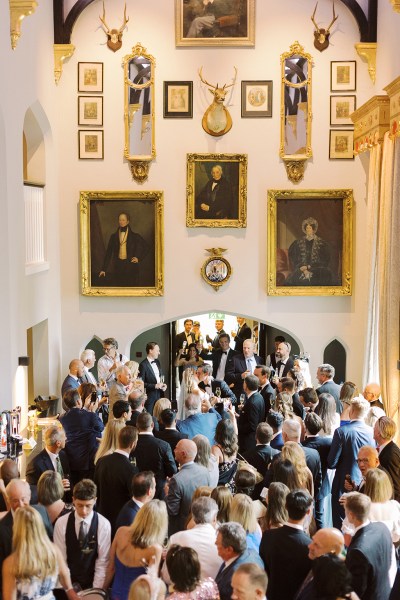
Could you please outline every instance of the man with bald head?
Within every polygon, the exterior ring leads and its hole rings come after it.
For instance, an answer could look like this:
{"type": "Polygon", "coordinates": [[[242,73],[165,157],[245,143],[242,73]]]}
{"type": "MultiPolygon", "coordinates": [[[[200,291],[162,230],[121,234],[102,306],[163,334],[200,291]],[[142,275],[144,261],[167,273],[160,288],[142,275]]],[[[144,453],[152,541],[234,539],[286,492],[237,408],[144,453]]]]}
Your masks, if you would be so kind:
{"type": "Polygon", "coordinates": [[[225,375],[225,380],[232,389],[233,386],[233,391],[238,400],[243,391],[243,384],[244,380],[248,375],[252,375],[258,364],[262,362],[259,356],[255,355],[255,346],[254,342],[247,338],[243,343],[242,354],[238,354],[233,357],[233,361],[227,365],[225,375]]]}
{"type": "Polygon", "coordinates": [[[358,484],[351,480],[346,479],[344,483],[344,487],[346,492],[350,492],[355,491],[363,493],[363,489],[365,485],[365,480],[367,472],[372,468],[379,468],[379,461],[378,452],[376,448],[372,446],[367,445],[360,448],[358,452],[357,459],[357,464],[362,476],[362,481],[358,484]]]}
{"type": "Polygon", "coordinates": [[[380,398],[381,393],[381,389],[378,383],[372,382],[374,383],[368,383],[365,387],[363,392],[363,396],[369,403],[371,408],[375,406],[380,408],[384,410],[383,404],[380,398]]]}
{"type": "Polygon", "coordinates": [[[62,399],[65,393],[65,392],[71,389],[77,389],[82,382],[82,378],[84,374],[84,363],[79,359],[73,359],[69,365],[69,372],[62,385],[61,392],[62,399]]]}
{"type": "MultiPolygon", "coordinates": [[[[309,549],[308,557],[312,560],[314,560],[325,554],[334,554],[338,556],[342,554],[344,547],[344,536],[338,529],[332,528],[324,528],[317,531],[314,535],[308,547],[309,549]]],[[[314,600],[317,596],[312,569],[307,576],[294,599],[296,600],[314,600]]]]}
{"type": "MultiPolygon", "coordinates": [[[[2,567],[4,559],[11,554],[12,550],[13,521],[15,512],[21,507],[30,505],[31,491],[28,483],[18,478],[14,478],[7,484],[6,489],[7,499],[10,509],[0,521],[0,591],[2,588],[2,567]]],[[[53,530],[46,510],[43,506],[37,505],[32,506],[38,511],[42,518],[48,535],[52,539],[53,530]]],[[[3,474],[3,466],[2,471],[3,474]]]]}
{"type": "Polygon", "coordinates": [[[192,440],[186,439],[182,439],[177,444],[174,452],[176,461],[180,466],[180,470],[167,483],[165,487],[165,492],[166,496],[165,500],[169,517],[169,536],[177,532],[185,529],[186,522],[189,515],[193,493],[199,486],[210,486],[210,473],[205,467],[194,462],[197,452],[196,444],[192,440]]]}

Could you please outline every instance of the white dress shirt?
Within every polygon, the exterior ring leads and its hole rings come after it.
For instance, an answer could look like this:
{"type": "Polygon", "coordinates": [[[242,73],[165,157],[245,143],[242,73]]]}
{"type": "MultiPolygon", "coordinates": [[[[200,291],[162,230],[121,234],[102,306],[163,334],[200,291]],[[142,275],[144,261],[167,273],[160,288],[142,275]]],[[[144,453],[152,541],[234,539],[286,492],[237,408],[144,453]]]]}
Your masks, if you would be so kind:
{"type": "MultiPolygon", "coordinates": [[[[98,373],[98,378],[100,382],[103,380],[106,382],[109,387],[114,383],[116,377],[115,370],[110,372],[110,367],[112,367],[114,363],[114,359],[104,354],[98,361],[97,367],[98,373]]],[[[128,358],[124,355],[117,354],[118,361],[117,362],[118,365],[122,365],[128,362],[128,358]]]]}
{"type": "Polygon", "coordinates": [[[152,359],[148,357],[147,356],[147,360],[148,360],[156,378],[158,384],[159,382],[160,384],[160,372],[157,363],[152,359]]]}
{"type": "MultiPolygon", "coordinates": [[[[109,560],[111,541],[111,526],[108,520],[98,513],[98,529],[97,533],[98,555],[95,564],[95,570],[94,574],[93,587],[103,588],[106,572],[109,560]]],[[[66,514],[57,520],[54,527],[54,542],[60,550],[67,563],[66,532],[68,519],[71,514],[66,514]]],[[[78,539],[81,520],[85,522],[87,527],[87,531],[89,531],[93,516],[93,511],[84,519],[80,518],[75,512],[75,531],[78,539]]]]}
{"type": "Polygon", "coordinates": [[[219,380],[224,380],[226,367],[227,358],[229,350],[228,348],[228,351],[222,353],[221,358],[221,359],[216,375],[216,379],[219,380]]]}

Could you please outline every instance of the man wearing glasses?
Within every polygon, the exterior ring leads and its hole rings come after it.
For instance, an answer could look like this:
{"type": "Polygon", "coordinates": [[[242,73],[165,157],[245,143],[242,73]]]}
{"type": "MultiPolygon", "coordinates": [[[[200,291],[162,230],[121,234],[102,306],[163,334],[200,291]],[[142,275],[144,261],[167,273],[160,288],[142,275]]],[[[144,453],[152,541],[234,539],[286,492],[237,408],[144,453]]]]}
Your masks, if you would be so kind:
{"type": "Polygon", "coordinates": [[[106,338],[103,342],[104,355],[98,360],[98,378],[101,386],[106,384],[109,389],[116,381],[116,371],[118,367],[128,362],[128,358],[124,355],[118,352],[118,341],[114,338],[106,338]]]}

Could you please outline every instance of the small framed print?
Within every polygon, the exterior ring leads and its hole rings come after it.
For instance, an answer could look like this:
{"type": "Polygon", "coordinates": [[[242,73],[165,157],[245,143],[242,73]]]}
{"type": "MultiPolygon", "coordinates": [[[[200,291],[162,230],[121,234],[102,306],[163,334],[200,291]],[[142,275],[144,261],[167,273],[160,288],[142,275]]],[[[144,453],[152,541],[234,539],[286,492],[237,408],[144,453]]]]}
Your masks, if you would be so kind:
{"type": "Polygon", "coordinates": [[[78,92],[96,93],[103,93],[103,63],[97,62],[78,62],[78,92]]]}
{"type": "Polygon", "coordinates": [[[352,126],[354,125],[350,117],[350,116],[356,109],[356,95],[344,95],[340,96],[339,95],[335,96],[330,96],[330,126],[352,126]]]}
{"type": "Polygon", "coordinates": [[[78,96],[78,126],[103,126],[103,96],[78,96]]]}
{"type": "Polygon", "coordinates": [[[257,80],[253,81],[241,81],[241,118],[249,118],[272,117],[272,96],[273,82],[264,80],[257,80]]]}
{"type": "Polygon", "coordinates": [[[356,61],[331,61],[331,92],[350,91],[356,91],[356,61]]]}
{"type": "Polygon", "coordinates": [[[164,118],[193,118],[193,81],[164,81],[164,118]]]}
{"type": "Polygon", "coordinates": [[[353,147],[354,143],[354,130],[330,130],[329,153],[329,159],[345,159],[350,160],[354,159],[353,147]]]}
{"type": "Polygon", "coordinates": [[[79,159],[104,159],[104,145],[103,130],[78,130],[79,159]]]}

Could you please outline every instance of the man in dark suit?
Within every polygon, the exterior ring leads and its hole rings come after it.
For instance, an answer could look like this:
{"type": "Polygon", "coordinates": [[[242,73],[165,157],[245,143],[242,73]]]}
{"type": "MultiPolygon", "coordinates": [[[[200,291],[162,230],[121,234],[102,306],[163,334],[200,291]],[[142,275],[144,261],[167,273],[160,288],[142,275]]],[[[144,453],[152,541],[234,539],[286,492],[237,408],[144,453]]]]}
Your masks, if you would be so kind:
{"type": "Polygon", "coordinates": [[[210,344],[211,344],[213,350],[216,350],[220,348],[219,339],[220,335],[224,334],[225,332],[223,328],[224,324],[224,320],[217,319],[215,322],[216,333],[214,337],[215,338],[211,338],[209,335],[206,335],[206,341],[210,344]]]}
{"type": "Polygon", "coordinates": [[[350,492],[346,498],[345,511],[347,519],[354,527],[356,531],[347,550],[346,565],[352,576],[353,591],[359,596],[360,600],[388,600],[391,588],[388,573],[391,565],[392,553],[392,542],[389,530],[385,524],[380,522],[369,523],[369,516],[371,501],[368,496],[355,492],[350,492]]]}
{"type": "Polygon", "coordinates": [[[201,408],[201,401],[199,395],[191,394],[185,399],[186,418],[177,422],[177,428],[180,432],[186,434],[190,440],[196,435],[199,434],[206,436],[209,441],[211,446],[215,443],[215,431],[218,423],[221,419],[221,417],[217,411],[211,407],[209,403],[205,402],[205,412],[200,412],[201,408]]]}
{"type": "Polygon", "coordinates": [[[196,198],[195,209],[195,219],[226,219],[237,218],[238,214],[237,205],[234,201],[232,187],[230,181],[223,177],[223,170],[221,165],[217,164],[212,167],[211,172],[211,178],[202,189],[196,198]]]}
{"type": "Polygon", "coordinates": [[[254,371],[254,375],[258,377],[260,386],[259,391],[263,398],[265,403],[265,407],[266,415],[273,405],[274,400],[275,396],[275,391],[270,382],[271,370],[268,366],[264,365],[257,365],[254,371]]]}
{"type": "Polygon", "coordinates": [[[219,389],[220,398],[227,399],[231,399],[232,405],[236,404],[236,397],[225,381],[221,380],[214,379],[212,375],[212,366],[206,363],[197,368],[196,374],[199,380],[199,388],[207,392],[211,396],[217,396],[217,390],[219,389]]]}
{"type": "Polygon", "coordinates": [[[221,524],[218,530],[216,544],[219,556],[224,561],[221,566],[215,578],[218,587],[220,600],[231,600],[233,592],[231,582],[233,575],[240,565],[247,563],[252,563],[257,565],[263,570],[263,563],[258,554],[253,549],[247,550],[246,533],[241,524],[234,522],[229,522],[221,524]]]}
{"type": "MultiPolygon", "coordinates": [[[[145,393],[138,395],[138,390],[133,390],[129,395],[128,400],[132,410],[130,420],[125,424],[136,427],[137,418],[142,412],[146,412],[145,409],[145,404],[147,399],[147,395],[145,393]]],[[[159,425],[157,419],[153,416],[152,416],[154,427],[154,432],[157,432],[159,429],[159,425]]]]}
{"type": "Polygon", "coordinates": [[[188,439],[188,435],[184,433],[180,432],[176,429],[176,413],[170,409],[164,409],[160,416],[163,427],[161,430],[154,432],[155,437],[159,439],[163,440],[169,444],[171,448],[172,453],[174,456],[174,451],[177,444],[181,439],[188,439]]]}
{"type": "Polygon", "coordinates": [[[132,231],[130,224],[130,217],[128,213],[120,213],[118,216],[118,228],[110,237],[104,259],[102,269],[99,274],[99,278],[104,278],[103,286],[130,287],[141,285],[141,264],[149,250],[149,244],[137,233],[132,231]]]}
{"type": "Polygon", "coordinates": [[[184,320],[184,331],[178,333],[175,337],[175,342],[174,346],[175,354],[177,354],[179,350],[183,348],[184,342],[186,342],[186,347],[194,341],[190,333],[192,329],[193,324],[193,320],[189,318],[184,320]]]}
{"type": "Polygon", "coordinates": [[[305,455],[307,467],[309,468],[313,476],[314,490],[314,497],[317,498],[321,488],[322,481],[321,460],[318,451],[312,448],[300,444],[301,434],[301,426],[299,421],[294,419],[287,419],[282,426],[282,436],[285,443],[289,441],[295,442],[300,445],[305,455]]]}
{"type": "Polygon", "coordinates": [[[142,506],[154,498],[156,486],[154,475],[151,471],[144,471],[135,475],[134,476],[132,482],[132,496],[121,509],[116,520],[115,530],[122,526],[130,526],[133,522],[138,512],[142,506]]]}
{"type": "Polygon", "coordinates": [[[237,316],[238,327],[237,332],[232,332],[232,336],[235,340],[235,346],[234,348],[236,352],[241,353],[243,352],[243,345],[244,341],[252,338],[252,333],[250,328],[245,321],[245,318],[237,316]]]}
{"type": "Polygon", "coordinates": [[[146,359],[141,362],[139,366],[139,374],[143,381],[147,397],[145,407],[148,413],[152,414],[153,412],[154,405],[159,398],[164,397],[164,393],[168,386],[164,382],[164,375],[162,371],[160,362],[158,358],[160,354],[160,350],[159,345],[155,342],[149,342],[146,346],[146,359]]]}
{"type": "Polygon", "coordinates": [[[284,341],[279,343],[276,352],[277,361],[276,365],[274,383],[277,383],[276,379],[281,379],[286,377],[287,373],[292,369],[294,365],[294,361],[290,355],[291,350],[291,346],[288,342],[284,341]]]}
{"type": "Polygon", "coordinates": [[[311,448],[318,451],[321,462],[322,484],[319,492],[315,497],[315,519],[318,529],[324,528],[324,519],[323,502],[325,497],[330,494],[330,484],[327,473],[327,462],[328,456],[332,442],[332,436],[322,437],[318,434],[323,426],[322,420],[318,415],[313,412],[308,412],[305,418],[306,436],[302,444],[303,447],[311,448]]]}
{"type": "Polygon", "coordinates": [[[374,438],[378,446],[379,458],[380,465],[388,472],[393,482],[394,494],[394,499],[400,503],[400,448],[395,444],[393,440],[396,434],[396,425],[393,419],[382,415],[375,424],[374,429],[374,438]]]}
{"type": "Polygon", "coordinates": [[[88,410],[82,410],[82,401],[77,390],[68,390],[63,399],[69,411],[62,415],[59,419],[64,429],[67,438],[65,449],[69,462],[71,471],[71,483],[72,487],[79,481],[84,478],[93,478],[94,472],[94,459],[98,446],[98,441],[104,428],[103,423],[95,411],[98,403],[90,404],[88,410]]]}
{"type": "Polygon", "coordinates": [[[70,491],[70,483],[69,479],[70,473],[70,468],[68,459],[64,450],[66,442],[65,431],[56,425],[52,425],[45,430],[44,435],[44,449],[31,459],[27,466],[26,473],[26,481],[31,485],[36,486],[40,477],[45,471],[50,470],[58,472],[62,479],[63,486],[66,491],[70,491]]]}
{"type": "Polygon", "coordinates": [[[296,593],[311,568],[311,561],[308,555],[308,549],[311,539],[303,532],[303,524],[306,517],[311,515],[313,499],[306,490],[293,490],[286,498],[286,507],[288,514],[288,522],[281,527],[264,531],[260,547],[260,555],[263,561],[268,577],[268,583],[267,594],[268,600],[293,600],[296,593]]]}
{"type": "Polygon", "coordinates": [[[270,444],[273,449],[281,450],[284,444],[282,433],[282,427],[284,419],[282,413],[271,410],[266,414],[266,421],[271,427],[273,431],[273,436],[271,440],[270,444]]]}
{"type": "Polygon", "coordinates": [[[205,467],[194,462],[197,452],[196,444],[191,440],[185,439],[179,441],[175,449],[175,458],[180,466],[180,470],[174,475],[171,478],[165,487],[165,491],[166,495],[165,500],[169,517],[169,536],[177,532],[185,529],[188,516],[189,516],[193,493],[199,486],[210,486],[210,472],[205,467]]]}
{"type": "Polygon", "coordinates": [[[232,362],[227,367],[225,378],[226,381],[231,388],[233,383],[233,391],[238,400],[243,392],[243,381],[246,376],[253,374],[256,367],[261,361],[260,357],[255,354],[255,343],[248,339],[243,342],[243,353],[235,355],[232,362]]]}
{"type": "Polygon", "coordinates": [[[285,342],[286,340],[284,336],[279,335],[275,337],[274,341],[275,347],[275,351],[267,356],[266,363],[267,366],[271,367],[274,371],[276,370],[276,366],[279,359],[276,355],[279,345],[281,342],[285,342]]]}
{"type": "Polygon", "coordinates": [[[69,372],[66,378],[64,379],[61,390],[61,395],[62,399],[67,391],[71,389],[77,389],[82,382],[82,378],[84,374],[84,366],[83,362],[79,359],[73,359],[69,365],[69,372]]]}
{"type": "Polygon", "coordinates": [[[328,393],[332,395],[335,400],[336,406],[336,413],[341,414],[343,410],[343,406],[340,400],[340,394],[341,386],[335,383],[333,380],[335,374],[335,370],[333,366],[328,364],[323,364],[318,367],[317,372],[317,379],[321,386],[316,389],[318,396],[323,393],[328,393]]]}
{"type": "Polygon", "coordinates": [[[258,391],[258,378],[254,375],[247,375],[243,382],[243,389],[246,396],[245,402],[238,419],[238,439],[240,452],[243,453],[256,447],[256,433],[257,427],[265,418],[265,406],[264,399],[258,391]]]}
{"type": "Polygon", "coordinates": [[[364,400],[353,399],[349,413],[350,423],[337,428],[334,433],[331,448],[328,457],[327,464],[329,469],[335,469],[335,474],[332,486],[332,514],[334,527],[341,529],[342,521],[344,517],[344,511],[343,506],[339,503],[339,499],[345,491],[344,483],[347,475],[349,475],[351,480],[358,484],[361,479],[361,475],[357,465],[357,455],[360,448],[365,445],[374,446],[372,429],[365,424],[363,419],[365,410],[364,405],[364,400]]]}
{"type": "Polygon", "coordinates": [[[94,478],[97,488],[97,501],[96,510],[101,514],[111,523],[112,537],[116,531],[116,521],[119,513],[123,506],[131,497],[132,492],[131,489],[132,478],[138,469],[130,462],[129,457],[131,453],[135,448],[137,443],[137,431],[134,427],[126,426],[118,432],[118,442],[117,449],[111,454],[106,455],[102,457],[97,461],[95,469],[94,478]]]}
{"type": "Polygon", "coordinates": [[[230,336],[224,332],[219,339],[219,348],[209,352],[201,351],[200,356],[207,361],[211,359],[213,368],[212,371],[212,376],[218,380],[226,380],[226,374],[233,362],[233,357],[238,353],[230,348],[230,336]]]}
{"type": "Polygon", "coordinates": [[[169,444],[163,440],[153,436],[153,423],[151,415],[143,411],[137,420],[137,427],[139,432],[137,445],[133,455],[136,460],[136,464],[140,472],[143,471],[153,471],[156,482],[156,487],[155,498],[160,499],[164,499],[164,486],[168,477],[172,477],[177,471],[176,464],[169,444]]]}
{"type": "MultiPolygon", "coordinates": [[[[256,431],[256,447],[245,452],[243,456],[247,462],[257,469],[257,471],[265,477],[273,457],[279,454],[278,450],[271,448],[270,443],[273,433],[272,428],[267,423],[263,422],[258,424],[256,431]]],[[[255,486],[254,492],[251,496],[255,499],[259,499],[263,486],[263,481],[255,486]]]]}

